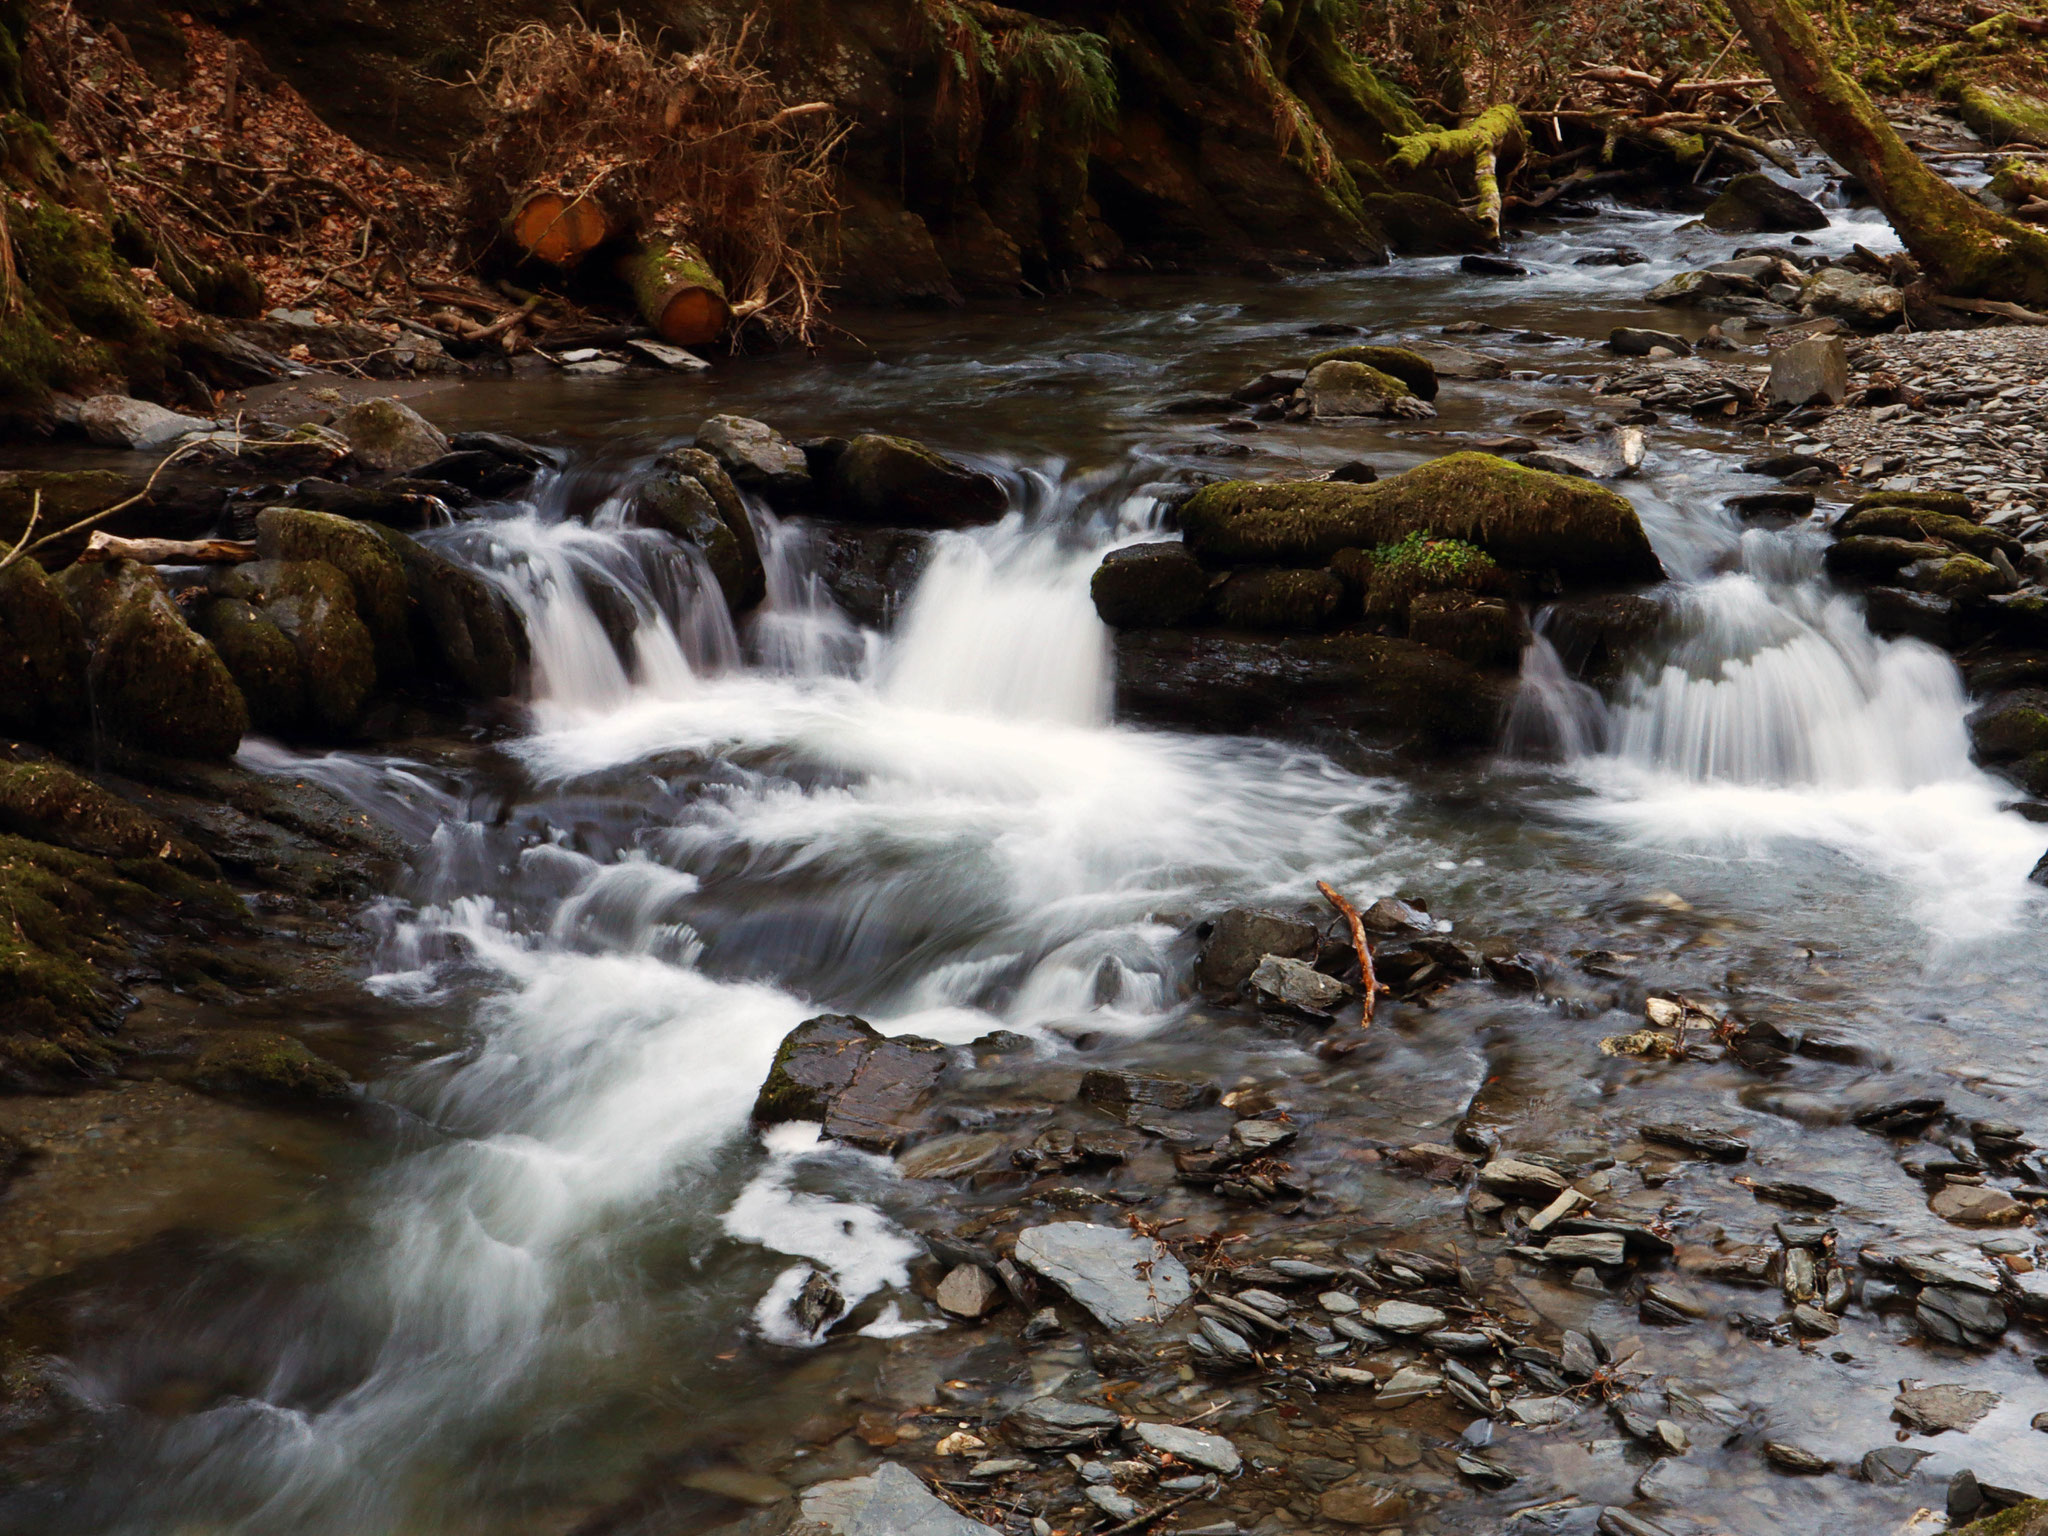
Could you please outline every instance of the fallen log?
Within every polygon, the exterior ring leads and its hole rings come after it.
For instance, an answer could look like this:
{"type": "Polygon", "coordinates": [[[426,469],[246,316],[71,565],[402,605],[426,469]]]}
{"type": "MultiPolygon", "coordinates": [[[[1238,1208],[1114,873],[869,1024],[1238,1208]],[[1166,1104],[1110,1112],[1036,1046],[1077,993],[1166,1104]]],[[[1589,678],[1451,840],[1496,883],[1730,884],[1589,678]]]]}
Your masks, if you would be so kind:
{"type": "Polygon", "coordinates": [[[648,247],[621,256],[617,272],[633,293],[643,319],[659,338],[673,345],[686,347],[707,344],[722,335],[733,315],[723,284],[695,248],[679,243],[664,249],[648,247]]]}
{"type": "Polygon", "coordinates": [[[1491,106],[1463,128],[1432,130],[1394,137],[1390,169],[1412,173],[1469,163],[1477,197],[1474,213],[1497,245],[1499,240],[1502,200],[1498,170],[1501,162],[1521,157],[1526,143],[1521,117],[1511,103],[1491,106]]]}
{"type": "Polygon", "coordinates": [[[78,558],[79,563],[99,563],[125,559],[148,565],[238,564],[254,561],[259,557],[254,542],[215,539],[181,540],[154,538],[125,538],[101,530],[93,533],[78,558]]]}
{"type": "Polygon", "coordinates": [[[1957,311],[1995,316],[2019,324],[2048,326],[2048,315],[2027,308],[2013,302],[1941,295],[1935,295],[1932,301],[1939,306],[1957,311]]]}
{"type": "Polygon", "coordinates": [[[541,189],[526,194],[506,219],[506,232],[512,243],[529,256],[558,267],[569,268],[620,231],[608,211],[591,195],[566,196],[557,190],[541,189]]]}

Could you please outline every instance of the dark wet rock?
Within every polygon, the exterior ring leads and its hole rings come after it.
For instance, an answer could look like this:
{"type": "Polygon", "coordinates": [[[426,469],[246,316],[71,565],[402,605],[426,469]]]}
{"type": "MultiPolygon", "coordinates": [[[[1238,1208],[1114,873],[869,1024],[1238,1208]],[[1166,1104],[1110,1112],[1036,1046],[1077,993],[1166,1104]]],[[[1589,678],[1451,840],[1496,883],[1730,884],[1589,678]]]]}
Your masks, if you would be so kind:
{"type": "Polygon", "coordinates": [[[1862,1456],[1858,1466],[1858,1474],[1864,1481],[1881,1486],[1898,1486],[1910,1481],[1919,1463],[1934,1453],[1900,1444],[1876,1448],[1862,1456]]]}
{"type": "Polygon", "coordinates": [[[350,1097],[350,1081],[346,1072],[313,1054],[304,1044],[287,1036],[261,1031],[230,1031],[211,1039],[183,1074],[194,1085],[207,1091],[281,1100],[343,1101],[350,1097]]]}
{"type": "Polygon", "coordinates": [[[557,466],[560,456],[554,451],[505,434],[486,431],[472,431],[453,434],[450,441],[453,450],[461,452],[485,452],[511,464],[536,471],[557,466]]]}
{"type": "Polygon", "coordinates": [[[1416,595],[1408,607],[1407,637],[1416,643],[1447,654],[1478,668],[1498,668],[1514,664],[1529,641],[1529,629],[1520,605],[1503,598],[1468,592],[1427,592],[1416,595]]]}
{"type": "Polygon", "coordinates": [[[1973,745],[1981,760],[2005,763],[2048,751],[2048,690],[2030,689],[2014,691],[1990,700],[1970,716],[1969,724],[1973,745]]]}
{"type": "Polygon", "coordinates": [[[1363,363],[1330,360],[1310,369],[1302,391],[1313,415],[1318,419],[1393,416],[1412,410],[1419,414],[1434,414],[1433,409],[1424,410],[1411,389],[1402,380],[1363,363]]]}
{"type": "Polygon", "coordinates": [[[67,731],[84,725],[88,717],[86,674],[90,659],[85,632],[74,610],[37,560],[24,557],[0,573],[0,730],[35,735],[47,731],[67,731]]]}
{"type": "Polygon", "coordinates": [[[1693,1124],[1663,1123],[1650,1123],[1639,1126],[1639,1132],[1645,1140],[1694,1152],[1718,1161],[1741,1161],[1748,1156],[1749,1144],[1733,1134],[1715,1128],[1693,1124]]]}
{"type": "Polygon", "coordinates": [[[1196,980],[1205,990],[1232,993],[1244,984],[1267,955],[1312,961],[1317,953],[1319,934],[1314,924],[1266,909],[1233,908],[1208,921],[1198,933],[1203,945],[1196,966],[1196,980]]]}
{"type": "Polygon", "coordinates": [[[1497,1156],[1479,1170],[1478,1179],[1481,1187],[1504,1199],[1525,1201],[1537,1205],[1546,1204],[1569,1187],[1569,1181],[1558,1171],[1543,1165],[1497,1156]]]}
{"type": "Polygon", "coordinates": [[[1824,561],[1830,573],[1845,579],[1875,581],[1885,581],[1921,561],[1945,562],[1953,552],[1943,545],[1888,537],[1852,536],[1839,539],[1826,550],[1824,561]]]}
{"type": "Polygon", "coordinates": [[[377,679],[376,642],[357,614],[353,586],[342,572],[323,560],[264,560],[222,569],[209,578],[215,597],[244,602],[293,642],[308,722],[327,734],[346,735],[354,730],[377,679]]]}
{"type": "Polygon", "coordinates": [[[78,614],[93,652],[86,676],[99,723],[119,741],[166,755],[211,758],[231,756],[249,725],[246,703],[216,650],[188,626],[153,570],[125,560],[69,567],[57,583],[78,614]]]}
{"type": "Polygon", "coordinates": [[[870,433],[855,437],[839,457],[830,480],[829,506],[836,516],[882,526],[948,529],[995,522],[1007,511],[1007,497],[1000,480],[946,458],[910,439],[870,433]]]}
{"type": "Polygon", "coordinates": [[[1813,492],[1796,490],[1753,493],[1731,497],[1729,508],[1745,519],[1768,517],[1802,518],[1811,514],[1815,508],[1816,498],[1813,492]]]}
{"type": "Polygon", "coordinates": [[[1350,460],[1328,471],[1322,478],[1330,482],[1353,484],[1375,484],[1380,477],[1375,467],[1363,460],[1350,460]]]}
{"type": "Polygon", "coordinates": [[[1549,609],[1545,632],[1568,668],[1597,687],[1609,687],[1620,681],[1631,661],[1664,621],[1664,609],[1654,598],[1637,594],[1613,594],[1557,603],[1549,609]]]}
{"type": "Polygon", "coordinates": [[[451,452],[451,442],[413,409],[397,400],[380,398],[356,402],[341,409],[330,426],[349,442],[352,458],[364,468],[409,473],[451,452]]]}
{"type": "Polygon", "coordinates": [[[752,523],[734,484],[717,460],[702,449],[691,448],[670,451],[657,459],[649,475],[635,486],[627,513],[638,526],[657,529],[700,552],[734,616],[748,612],[766,596],[765,571],[752,523]]]}
{"type": "Polygon", "coordinates": [[[906,1179],[958,1178],[974,1172],[998,1159],[1010,1146],[1009,1139],[999,1132],[964,1132],[923,1142],[898,1157],[898,1169],[906,1179]]]}
{"type": "Polygon", "coordinates": [[[1691,356],[1693,352],[1692,344],[1677,334],[1659,330],[1627,327],[1618,327],[1611,331],[1607,346],[1615,353],[1625,356],[1647,356],[1660,347],[1679,357],[1691,356]]]}
{"type": "Polygon", "coordinates": [[[352,591],[354,611],[372,636],[378,672],[387,679],[402,680],[414,667],[409,588],[404,567],[378,528],[331,514],[284,508],[270,508],[258,514],[256,540],[259,557],[268,562],[322,562],[345,575],[352,591]]]}
{"type": "Polygon", "coordinates": [[[1355,1527],[1381,1527],[1399,1524],[1408,1517],[1410,1506],[1407,1496],[1398,1489],[1361,1479],[1339,1485],[1322,1493],[1317,1506],[1323,1519],[1337,1525],[1355,1527]]]}
{"type": "Polygon", "coordinates": [[[1701,214],[1702,221],[1717,232],[1725,234],[1808,231],[1828,228],[1829,215],[1814,202],[1761,172],[1748,172],[1732,177],[1720,195],[1701,214]]]}
{"type": "Polygon", "coordinates": [[[1248,980],[1253,997],[1262,1006],[1292,1010],[1316,1016],[1327,1016],[1330,1010],[1355,994],[1353,988],[1336,978],[1323,974],[1302,960],[1266,955],[1248,980]]]}
{"type": "Polygon", "coordinates": [[[1307,369],[1284,369],[1265,372],[1231,394],[1231,401],[1241,404],[1255,404],[1293,393],[1301,387],[1307,376],[1307,369]]]}
{"type": "Polygon", "coordinates": [[[869,527],[844,523],[818,524],[810,533],[819,557],[819,575],[837,603],[856,621],[871,628],[886,629],[892,624],[901,600],[915,588],[930,558],[932,534],[923,530],[869,527]]]}
{"type": "Polygon", "coordinates": [[[1432,362],[1420,352],[1406,347],[1370,345],[1357,345],[1340,348],[1320,354],[1310,361],[1308,378],[1324,363],[1335,361],[1360,364],[1395,379],[1417,398],[1428,401],[1436,399],[1439,391],[1438,374],[1432,362]]]}
{"type": "Polygon", "coordinates": [[[1914,1430],[1931,1435],[1951,1430],[1966,1431],[1995,1407],[2001,1401],[1998,1393],[1951,1384],[1924,1386],[1914,1383],[1902,1383],[1901,1390],[1893,1399],[1893,1415],[1914,1430]]]}
{"type": "Polygon", "coordinates": [[[1361,912],[1361,922],[1368,932],[1381,935],[1397,935],[1434,932],[1435,923],[1426,910],[1396,897],[1382,897],[1361,912]]]}
{"type": "Polygon", "coordinates": [[[1528,268],[1520,263],[1502,257],[1475,253],[1462,256],[1460,263],[1460,270],[1471,275],[1510,277],[1528,276],[1528,268]]]}
{"type": "Polygon", "coordinates": [[[1176,1111],[1199,1108],[1215,1102],[1218,1091],[1212,1083],[1116,1070],[1097,1069],[1087,1072],[1081,1080],[1079,1095],[1085,1101],[1126,1114],[1134,1110],[1157,1109],[1176,1111]]]}
{"type": "Polygon", "coordinates": [[[1313,633],[1331,629],[1344,618],[1348,600],[1344,581],[1327,569],[1249,569],[1233,571],[1214,588],[1211,599],[1217,619],[1235,629],[1289,633],[1313,633]]]}
{"type": "Polygon", "coordinates": [[[811,498],[814,488],[808,462],[802,450],[765,423],[731,414],[712,417],[698,427],[694,446],[714,456],[741,488],[758,492],[779,505],[800,507],[811,498]]]}
{"type": "Polygon", "coordinates": [[[54,759],[0,763],[0,832],[111,860],[150,859],[207,876],[218,874],[212,859],[199,847],[150,814],[54,759]]]}
{"type": "Polygon", "coordinates": [[[484,699],[507,697],[517,690],[531,650],[522,619],[507,597],[484,579],[396,530],[387,528],[378,531],[403,568],[409,594],[414,651],[428,671],[452,683],[469,696],[484,699]]]}
{"type": "Polygon", "coordinates": [[[815,1334],[827,1324],[841,1315],[846,1309],[844,1297],[824,1272],[813,1269],[790,1304],[790,1314],[806,1334],[815,1334]]]}
{"type": "Polygon", "coordinates": [[[1514,569],[1554,572],[1571,584],[1662,580],[1663,572],[1630,502],[1615,493],[1584,481],[1522,468],[1491,454],[1454,453],[1370,486],[1319,482],[1228,482],[1202,487],[1181,508],[1184,537],[1195,557],[1211,567],[1321,565],[1342,549],[1371,549],[1415,534],[1470,543],[1499,563],[1514,569]]]}
{"type": "Polygon", "coordinates": [[[1108,553],[1092,577],[1090,590],[1098,615],[1111,627],[1121,629],[1172,628],[1196,619],[1209,599],[1210,577],[1178,539],[1131,545],[1108,553]]]}
{"type": "Polygon", "coordinates": [[[1192,1285],[1185,1267],[1157,1241],[1126,1229],[1064,1221],[1019,1232],[1015,1252],[1017,1261],[1060,1288],[1107,1328],[1116,1329],[1161,1321],[1192,1295],[1192,1285]]]}
{"type": "Polygon", "coordinates": [[[1853,1124],[1874,1134],[1890,1136],[1918,1130],[1939,1117],[1946,1108],[1946,1099],[1936,1095],[1927,1094],[1889,1098],[1856,1112],[1852,1117],[1853,1124]]]}
{"type": "Polygon", "coordinates": [[[1984,1185],[1950,1184],[1936,1192],[1929,1202],[1929,1208],[1936,1216],[1960,1226],[1989,1227],[2021,1225],[2028,1220],[2030,1212],[2027,1206],[2001,1190],[1984,1185]]]}
{"type": "Polygon", "coordinates": [[[1842,465],[1837,461],[1816,455],[1796,452],[1785,452],[1754,457],[1741,465],[1742,471],[1787,481],[1814,471],[1817,479],[1830,480],[1840,478],[1842,465]]]}
{"type": "Polygon", "coordinates": [[[968,1518],[934,1495],[917,1475],[896,1463],[885,1463],[869,1476],[814,1484],[801,1494],[797,1531],[829,1533],[833,1536],[966,1536],[997,1536],[994,1528],[968,1518]]]}
{"type": "Polygon", "coordinates": [[[944,1046],[916,1037],[886,1037],[855,1016],[825,1014],[803,1022],[784,1039],[755,1104],[753,1118],[762,1125],[797,1119],[821,1121],[827,1136],[870,1150],[890,1152],[915,1131],[918,1114],[930,1097],[948,1061],[944,1046]]]}
{"type": "Polygon", "coordinates": [[[1761,1448],[1765,1459],[1780,1470],[1796,1474],[1809,1475],[1825,1473],[1833,1470],[1832,1463],[1828,1458],[1792,1441],[1773,1439],[1764,1441],[1761,1448]]]}
{"type": "Polygon", "coordinates": [[[288,737],[305,723],[306,699],[297,650],[291,639],[249,602],[237,599],[211,598],[196,606],[191,619],[196,630],[211,642],[231,673],[246,702],[253,727],[261,731],[288,737]]]}
{"type": "Polygon", "coordinates": [[[1695,1292],[1680,1284],[1666,1281],[1652,1283],[1645,1287],[1639,1306],[1639,1315],[1642,1321],[1665,1326],[1674,1326],[1701,1320],[1711,1315],[1709,1304],[1695,1292]]]}
{"type": "Polygon", "coordinates": [[[408,531],[418,531],[434,526],[443,519],[444,507],[436,504],[439,498],[401,483],[369,487],[348,485],[317,478],[307,478],[294,485],[281,504],[408,531]]]}
{"type": "Polygon", "coordinates": [[[449,482],[480,499],[493,500],[511,497],[532,483],[538,464],[511,459],[493,450],[481,448],[459,449],[417,468],[410,477],[416,480],[449,482]]]}
{"type": "Polygon", "coordinates": [[[941,1310],[951,1316],[970,1321],[980,1320],[1001,1305],[1003,1294],[994,1277],[979,1265],[964,1264],[955,1267],[944,1276],[936,1289],[935,1300],[941,1310]]]}
{"type": "Polygon", "coordinates": [[[1994,1298],[1973,1290],[1951,1289],[1929,1286],[1920,1293],[1915,1310],[1916,1321],[1928,1336],[1947,1344],[1987,1347],[2006,1331],[2009,1321],[2005,1308],[1994,1298]]]}
{"type": "Polygon", "coordinates": [[[1873,632],[1887,638],[1909,636],[1942,648],[1953,646],[1956,629],[1956,605],[1951,600],[1931,594],[1881,586],[1867,589],[1864,595],[1866,620],[1873,632]]]}
{"type": "Polygon", "coordinates": [[[1607,250],[1594,252],[1576,259],[1572,265],[1582,267],[1625,267],[1648,264],[1650,258],[1635,248],[1623,246],[1607,250]]]}
{"type": "Polygon", "coordinates": [[[1346,631],[1325,635],[1258,636],[1218,630],[1133,630],[1118,635],[1117,705],[1121,715],[1194,729],[1313,738],[1335,732],[1353,732],[1378,741],[1444,750],[1488,745],[1511,690],[1510,680],[1413,641],[1346,631]]]}

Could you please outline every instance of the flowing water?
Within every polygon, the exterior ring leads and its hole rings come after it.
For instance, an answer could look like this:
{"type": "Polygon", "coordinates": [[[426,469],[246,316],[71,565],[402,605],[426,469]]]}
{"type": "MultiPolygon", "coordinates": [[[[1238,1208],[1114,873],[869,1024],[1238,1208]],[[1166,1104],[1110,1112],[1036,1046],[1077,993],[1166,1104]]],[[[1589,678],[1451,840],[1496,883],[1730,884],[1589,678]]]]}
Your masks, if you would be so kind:
{"type": "MultiPolygon", "coordinates": [[[[448,1024],[443,1045],[374,1084],[396,1131],[291,1220],[214,1239],[204,1263],[96,1299],[68,1345],[75,1390],[115,1411],[93,1474],[62,1507],[1,1508],[14,1529],[128,1532],[478,1533],[707,1530],[744,1512],[677,1469],[835,1464],[802,1428],[932,1316],[905,1286],[945,1192],[796,1126],[754,1136],[747,1111],[783,1034],[828,1009],[959,1046],[1010,1030],[976,1082],[987,1115],[1052,1112],[1031,1084],[1081,1065],[1148,1063],[1292,1095],[1304,1120],[1395,1141],[1440,1140],[1484,1081],[1557,1145],[1636,1118],[1712,1118],[1748,1126],[1756,1171],[1826,1183],[1858,1234],[1950,1235],[1880,1141],[1842,1125],[1860,1094],[1937,1080],[1965,1112],[2026,1120],[2042,1101],[2040,895],[2024,879],[2048,840],[1968,758],[1963,687],[1946,656],[1911,641],[1879,641],[1821,573],[1818,529],[1747,530],[1723,505],[1747,481],[1729,439],[1667,426],[1632,494],[1671,573],[1665,625],[1611,705],[1570,679],[1540,636],[1497,761],[1448,769],[1116,722],[1112,648],[1086,593],[1103,549],[1159,533],[1158,484],[1185,466],[1316,467],[1359,454],[1396,469],[1440,448],[1369,424],[1229,435],[1153,409],[1327,346],[1301,331],[1337,319],[1395,338],[1474,316],[1554,339],[1478,338],[1526,364],[1515,379],[1447,388],[1438,429],[1498,428],[1602,366],[1589,341],[1619,322],[1672,323],[1636,296],[1720,243],[1661,217],[1619,215],[1537,237],[1525,282],[1471,280],[1443,260],[1270,284],[1161,279],[1058,305],[888,322],[870,354],[756,362],[702,380],[476,386],[423,402],[445,423],[553,436],[573,457],[532,496],[434,536],[517,603],[535,640],[528,728],[489,753],[306,757],[252,744],[251,766],[321,779],[421,846],[411,879],[378,907],[374,993],[448,1024]],[[1363,896],[1416,891],[1460,933],[1571,954],[1618,950],[1644,986],[1673,985],[1834,1031],[1841,1050],[1765,1083],[1723,1066],[1660,1071],[1601,1059],[1592,1042],[1632,1024],[1595,991],[1563,1008],[1473,985],[1391,1020],[1338,1072],[1289,1039],[1218,1027],[1189,994],[1190,923],[1242,900],[1298,902],[1322,878],[1363,896]],[[798,435],[870,425],[921,436],[1001,472],[1017,509],[996,527],[944,536],[888,635],[848,619],[819,581],[812,529],[755,510],[770,569],[768,605],[735,629],[700,564],[661,535],[623,527],[618,492],[647,456],[717,410],[761,415],[798,435]],[[804,1335],[786,1307],[813,1265],[830,1271],[852,1314],[828,1343],[804,1335]],[[1620,239],[1651,251],[1650,267],[1575,268],[1572,258],[1620,239]],[[615,646],[601,612],[630,614],[630,645],[615,646]]],[[[1891,1378],[1968,1379],[2008,1394],[1969,1446],[1982,1476],[2025,1481],[2029,1372],[2017,1346],[1941,1363],[1885,1322],[1835,1357],[1703,1343],[1693,1369],[1833,1455],[1884,1444],[1891,1378]]],[[[1539,1445],[1518,1496],[1447,1494],[1417,1529],[1494,1531],[1507,1507],[1611,1479],[1616,1451],[1597,1435],[1539,1445]]],[[[1446,1198],[1341,1160],[1333,1133],[1313,1171],[1378,1221],[1452,1224],[1446,1198]]],[[[1733,1480],[1700,1503],[1730,1530],[1804,1528],[1869,1491],[1748,1497],[1733,1480]]],[[[1710,1230],[1767,1227],[1739,1193],[1684,1185],[1682,1204],[1710,1230]]],[[[1883,227],[1844,212],[1822,244],[1884,243],[1883,227]]]]}

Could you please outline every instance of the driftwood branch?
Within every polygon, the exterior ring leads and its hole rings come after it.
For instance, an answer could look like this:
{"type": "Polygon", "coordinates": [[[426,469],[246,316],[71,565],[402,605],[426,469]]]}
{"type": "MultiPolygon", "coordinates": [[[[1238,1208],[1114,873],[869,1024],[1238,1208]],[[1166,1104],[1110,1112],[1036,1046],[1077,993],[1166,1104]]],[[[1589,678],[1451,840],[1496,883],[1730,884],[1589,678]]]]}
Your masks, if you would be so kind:
{"type": "Polygon", "coordinates": [[[100,530],[93,533],[79,559],[80,564],[129,559],[141,564],[236,564],[254,561],[259,557],[254,542],[215,539],[183,540],[152,538],[129,539],[100,530]]]}
{"type": "Polygon", "coordinates": [[[1318,891],[1347,921],[1361,968],[1361,988],[1364,1000],[1362,1024],[1371,1024],[1376,995],[1381,989],[1377,982],[1368,939],[1358,910],[1327,882],[1318,882],[1318,891]]]}
{"type": "Polygon", "coordinates": [[[152,492],[159,477],[172,463],[196,450],[199,445],[188,444],[175,449],[156,465],[141,490],[124,499],[30,542],[40,515],[40,491],[33,497],[29,523],[19,541],[0,558],[0,571],[4,571],[22,558],[67,537],[81,532],[146,500],[152,492]]]}

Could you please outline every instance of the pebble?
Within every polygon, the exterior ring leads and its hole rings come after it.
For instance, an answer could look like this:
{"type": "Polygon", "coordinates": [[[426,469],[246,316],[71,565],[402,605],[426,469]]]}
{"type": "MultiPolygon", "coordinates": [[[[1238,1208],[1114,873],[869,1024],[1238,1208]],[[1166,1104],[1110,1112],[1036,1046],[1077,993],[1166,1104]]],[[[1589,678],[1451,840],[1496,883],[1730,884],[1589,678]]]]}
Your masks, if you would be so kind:
{"type": "Polygon", "coordinates": [[[1383,1302],[1363,1314],[1377,1327],[1391,1333],[1404,1334],[1422,1334],[1443,1328],[1448,1319],[1445,1313],[1434,1307],[1396,1300],[1383,1302]]]}

